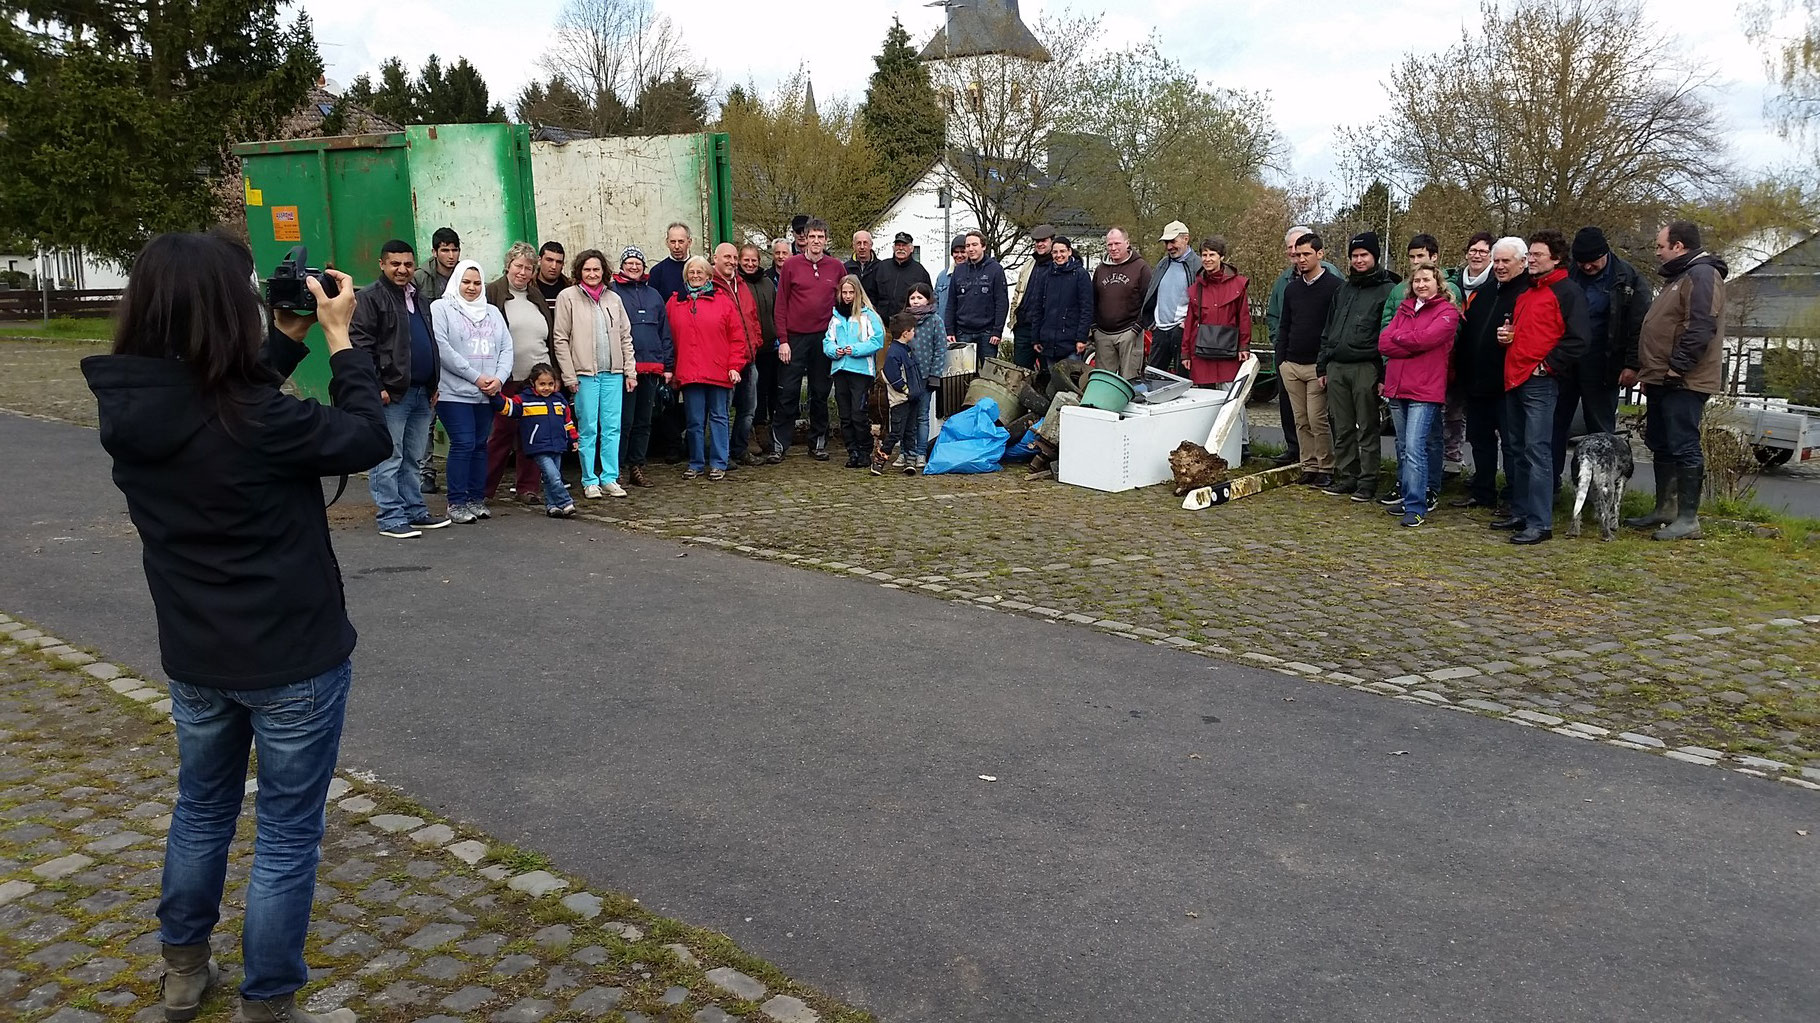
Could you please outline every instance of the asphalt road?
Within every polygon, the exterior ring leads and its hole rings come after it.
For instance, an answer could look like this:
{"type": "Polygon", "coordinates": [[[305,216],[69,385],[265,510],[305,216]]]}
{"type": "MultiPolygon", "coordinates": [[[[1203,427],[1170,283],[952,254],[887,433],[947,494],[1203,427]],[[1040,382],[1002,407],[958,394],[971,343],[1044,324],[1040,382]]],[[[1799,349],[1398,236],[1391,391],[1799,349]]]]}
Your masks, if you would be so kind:
{"type": "MultiPolygon", "coordinates": [[[[1788,514],[1820,519],[1820,478],[1792,475],[1786,470],[1772,470],[1758,475],[1754,483],[1756,500],[1766,508],[1788,514]]],[[[1654,495],[1653,471],[1647,461],[1638,461],[1628,486],[1629,491],[1654,495]]],[[[1253,425],[1249,427],[1252,439],[1280,446],[1283,442],[1281,428],[1253,425]]],[[[1395,454],[1394,438],[1387,437],[1382,441],[1385,458],[1393,458],[1395,454]]],[[[1470,465],[1470,449],[1465,454],[1470,465]]]]}
{"type": "MultiPolygon", "coordinates": [[[[655,910],[722,930],[787,971],[894,1021],[1180,1020],[1437,1021],[1812,1021],[1820,1001],[1820,798],[1784,785],[1221,663],[1124,640],[591,526],[520,515],[399,543],[360,528],[337,534],[349,599],[362,635],[344,759],[583,877],[632,892],[655,910]]],[[[133,663],[155,664],[155,638],[134,536],[92,431],[0,416],[0,461],[15,484],[0,496],[0,606],[133,663]]]]}

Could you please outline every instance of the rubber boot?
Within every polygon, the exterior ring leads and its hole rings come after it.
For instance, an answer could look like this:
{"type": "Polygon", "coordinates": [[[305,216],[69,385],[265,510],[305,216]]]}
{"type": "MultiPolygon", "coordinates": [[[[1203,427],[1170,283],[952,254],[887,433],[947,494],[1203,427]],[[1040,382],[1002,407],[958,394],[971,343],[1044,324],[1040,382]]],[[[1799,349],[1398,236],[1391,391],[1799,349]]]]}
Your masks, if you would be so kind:
{"type": "Polygon", "coordinates": [[[217,965],[210,955],[210,946],[206,943],[182,946],[163,944],[162,953],[166,966],[161,983],[161,993],[164,1016],[171,1023],[183,1023],[196,1018],[204,992],[218,981],[219,973],[217,965]]]}
{"type": "Polygon", "coordinates": [[[350,1009],[340,1008],[324,1014],[310,1013],[295,1005],[294,996],[288,995],[268,1000],[254,1001],[242,999],[238,1010],[233,1018],[233,1023],[357,1023],[358,1016],[350,1009]]]}
{"type": "Polygon", "coordinates": [[[1703,468],[1677,466],[1679,481],[1679,499],[1678,513],[1673,522],[1652,534],[1654,540],[1700,539],[1702,535],[1698,515],[1698,511],[1703,483],[1703,468]]]}
{"type": "Polygon", "coordinates": [[[1667,525],[1677,518],[1677,465],[1658,460],[1652,463],[1654,469],[1656,506],[1651,513],[1641,516],[1625,518],[1622,523],[1627,528],[1645,529],[1667,525]]]}

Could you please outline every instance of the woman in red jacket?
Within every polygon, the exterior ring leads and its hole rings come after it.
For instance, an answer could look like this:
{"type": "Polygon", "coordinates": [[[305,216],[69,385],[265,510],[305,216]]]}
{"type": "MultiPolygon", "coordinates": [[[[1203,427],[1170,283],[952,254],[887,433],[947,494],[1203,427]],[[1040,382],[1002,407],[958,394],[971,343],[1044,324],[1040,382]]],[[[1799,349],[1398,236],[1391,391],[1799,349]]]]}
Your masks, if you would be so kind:
{"type": "Polygon", "coordinates": [[[1379,350],[1388,359],[1383,394],[1388,400],[1394,424],[1401,493],[1404,497],[1401,526],[1420,526],[1431,509],[1431,492],[1438,490],[1438,470],[1441,464],[1441,433],[1433,427],[1444,406],[1451,350],[1461,321],[1460,311],[1452,302],[1440,270],[1433,263],[1422,263],[1411,271],[1409,291],[1380,335],[1379,350]]]}
{"type": "Polygon", "coordinates": [[[1202,270],[1190,286],[1188,308],[1184,329],[1184,357],[1190,377],[1196,385],[1225,384],[1235,380],[1239,368],[1247,357],[1251,338],[1247,278],[1225,263],[1228,247],[1225,239],[1217,235],[1204,239],[1199,248],[1202,270]]]}
{"type": "Polygon", "coordinates": [[[738,384],[747,365],[747,343],[740,313],[730,297],[714,286],[708,261],[698,255],[688,260],[683,271],[685,288],[670,300],[667,309],[675,351],[674,383],[680,387],[687,421],[686,438],[690,460],[684,479],[696,479],[706,468],[709,480],[724,480],[729,459],[730,437],[728,410],[733,386],[738,384]]]}

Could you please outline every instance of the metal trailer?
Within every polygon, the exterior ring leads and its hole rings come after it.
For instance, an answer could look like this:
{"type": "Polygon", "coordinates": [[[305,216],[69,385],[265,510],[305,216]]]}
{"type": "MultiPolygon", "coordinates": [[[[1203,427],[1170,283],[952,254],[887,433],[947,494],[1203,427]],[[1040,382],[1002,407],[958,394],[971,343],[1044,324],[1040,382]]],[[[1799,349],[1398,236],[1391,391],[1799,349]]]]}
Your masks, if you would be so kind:
{"type": "Polygon", "coordinates": [[[1820,409],[1789,404],[1777,399],[1741,397],[1733,399],[1735,405],[1724,413],[1727,424],[1738,428],[1752,447],[1760,465],[1771,468],[1794,462],[1803,463],[1820,456],[1820,409]]]}

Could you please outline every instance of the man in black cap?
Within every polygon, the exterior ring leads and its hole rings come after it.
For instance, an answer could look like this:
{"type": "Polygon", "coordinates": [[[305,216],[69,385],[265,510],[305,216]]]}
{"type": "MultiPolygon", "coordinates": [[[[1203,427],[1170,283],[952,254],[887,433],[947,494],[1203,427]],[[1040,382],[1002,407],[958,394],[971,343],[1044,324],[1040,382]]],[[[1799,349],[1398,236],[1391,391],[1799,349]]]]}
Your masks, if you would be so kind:
{"type": "Polygon", "coordinates": [[[1616,432],[1620,374],[1624,367],[1625,353],[1636,350],[1643,322],[1652,301],[1652,291],[1635,269],[1612,252],[1600,228],[1587,225],[1575,235],[1571,248],[1573,267],[1570,277],[1585,294],[1590,330],[1589,345],[1576,370],[1559,378],[1559,394],[1553,422],[1553,477],[1557,491],[1565,464],[1566,445],[1576,407],[1582,409],[1585,434],[1616,432]]]}
{"type": "Polygon", "coordinates": [[[790,226],[793,237],[792,254],[801,253],[804,249],[806,240],[807,226],[812,218],[805,214],[798,214],[792,218],[790,226]]]}
{"type": "Polygon", "coordinates": [[[1354,236],[1349,243],[1350,274],[1335,294],[1324,327],[1316,370],[1327,397],[1327,410],[1332,434],[1334,466],[1333,481],[1322,493],[1363,502],[1375,500],[1381,454],[1381,434],[1378,387],[1382,380],[1382,361],[1378,348],[1383,306],[1400,277],[1381,266],[1381,242],[1373,231],[1354,236]]]}
{"type": "Polygon", "coordinates": [[[906,308],[910,288],[919,283],[933,287],[929,274],[921,262],[914,258],[914,241],[911,233],[900,231],[893,236],[892,258],[877,265],[873,274],[877,293],[875,304],[883,322],[889,323],[892,317],[906,308]]]}
{"type": "Polygon", "coordinates": [[[1025,300],[1032,295],[1036,276],[1047,271],[1050,266],[1051,247],[1057,231],[1052,224],[1040,224],[1031,230],[1033,255],[1024,263],[1013,289],[1011,303],[1014,337],[1014,363],[1020,367],[1031,368],[1035,367],[1038,347],[1033,318],[1038,310],[1025,308],[1025,300]]]}

